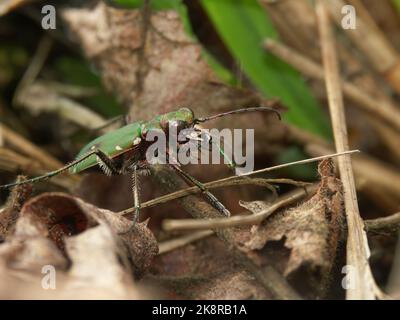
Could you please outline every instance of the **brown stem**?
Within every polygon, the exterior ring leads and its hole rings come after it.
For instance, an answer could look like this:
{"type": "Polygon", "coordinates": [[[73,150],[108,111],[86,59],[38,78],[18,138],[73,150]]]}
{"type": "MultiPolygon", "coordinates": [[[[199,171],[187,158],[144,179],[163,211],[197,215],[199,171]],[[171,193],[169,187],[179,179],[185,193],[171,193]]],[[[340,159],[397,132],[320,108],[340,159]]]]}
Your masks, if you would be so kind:
{"type": "Polygon", "coordinates": [[[400,229],[400,212],[399,212],[389,216],[375,219],[367,220],[364,221],[366,227],[366,231],[371,234],[374,234],[397,237],[399,233],[400,229]]]}
{"type": "MultiPolygon", "coordinates": [[[[354,276],[356,277],[355,288],[347,290],[346,295],[346,299],[375,299],[375,283],[368,262],[369,251],[363,224],[359,212],[351,159],[348,155],[338,158],[340,176],[343,184],[345,205],[348,229],[347,250],[347,264],[355,268],[354,276]]],[[[336,149],[339,153],[349,149],[346,123],[338,64],[336,53],[335,42],[332,32],[331,22],[325,4],[322,0],[317,0],[316,7],[316,13],[322,50],[322,57],[325,73],[325,79],[336,149]]]]}
{"type": "Polygon", "coordinates": [[[314,184],[304,188],[295,190],[279,198],[266,209],[256,214],[235,216],[227,218],[221,218],[204,220],[190,219],[167,219],[163,221],[163,228],[167,231],[214,229],[218,229],[238,226],[259,224],[274,212],[305,197],[305,196],[314,194],[318,188],[318,184],[314,184]]]}

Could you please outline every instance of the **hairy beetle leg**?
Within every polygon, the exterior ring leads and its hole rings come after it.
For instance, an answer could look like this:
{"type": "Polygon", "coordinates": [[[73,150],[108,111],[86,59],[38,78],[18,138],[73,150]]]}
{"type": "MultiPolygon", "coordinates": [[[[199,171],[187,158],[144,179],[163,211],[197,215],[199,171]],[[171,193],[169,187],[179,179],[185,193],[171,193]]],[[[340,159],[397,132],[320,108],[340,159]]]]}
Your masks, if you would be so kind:
{"type": "Polygon", "coordinates": [[[198,187],[204,194],[208,199],[215,209],[217,209],[219,212],[228,217],[231,215],[229,210],[209,191],[207,189],[203,184],[193,177],[181,169],[180,169],[178,165],[172,164],[169,165],[188,183],[198,187]]]}
{"type": "Polygon", "coordinates": [[[137,164],[134,164],[132,170],[133,168],[132,175],[132,189],[134,201],[134,208],[135,210],[133,219],[131,223],[131,224],[127,230],[117,233],[121,235],[128,233],[133,229],[137,222],[139,217],[140,211],[140,203],[139,188],[138,184],[139,184],[138,176],[137,171],[138,173],[138,168],[137,164]]]}

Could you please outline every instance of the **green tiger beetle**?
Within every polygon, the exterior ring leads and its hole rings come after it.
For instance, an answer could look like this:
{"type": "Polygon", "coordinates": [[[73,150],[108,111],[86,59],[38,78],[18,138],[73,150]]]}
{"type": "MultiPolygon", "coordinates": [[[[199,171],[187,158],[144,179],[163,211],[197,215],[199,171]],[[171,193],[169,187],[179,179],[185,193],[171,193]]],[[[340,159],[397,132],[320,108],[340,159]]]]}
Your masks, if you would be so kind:
{"type": "MultiPolygon", "coordinates": [[[[167,137],[171,127],[175,128],[177,133],[187,129],[193,129],[196,133],[201,133],[203,128],[198,124],[229,115],[243,113],[260,111],[275,112],[280,120],[280,113],[271,106],[278,105],[277,101],[273,100],[270,107],[265,106],[244,108],[226,112],[207,117],[195,118],[193,111],[187,108],[181,108],[176,111],[166,113],[155,117],[149,121],[138,121],[124,126],[118,129],[100,136],[88,144],[80,151],[75,160],[59,169],[40,176],[29,179],[0,186],[0,189],[8,188],[19,185],[37,182],[60,174],[67,170],[71,173],[79,173],[87,169],[97,165],[108,175],[126,174],[128,173],[132,174],[133,193],[135,214],[134,212],[133,224],[137,221],[140,209],[140,202],[138,192],[138,171],[148,168],[149,164],[145,157],[146,151],[152,143],[146,140],[148,133],[154,130],[161,130],[167,137]]],[[[198,187],[211,204],[221,213],[226,216],[230,216],[230,212],[225,207],[211,192],[206,189],[202,183],[181,169],[179,163],[171,163],[166,163],[188,184],[198,187]]],[[[234,162],[230,162],[230,167],[235,166],[234,162]]],[[[222,148],[219,153],[224,154],[222,148]]]]}

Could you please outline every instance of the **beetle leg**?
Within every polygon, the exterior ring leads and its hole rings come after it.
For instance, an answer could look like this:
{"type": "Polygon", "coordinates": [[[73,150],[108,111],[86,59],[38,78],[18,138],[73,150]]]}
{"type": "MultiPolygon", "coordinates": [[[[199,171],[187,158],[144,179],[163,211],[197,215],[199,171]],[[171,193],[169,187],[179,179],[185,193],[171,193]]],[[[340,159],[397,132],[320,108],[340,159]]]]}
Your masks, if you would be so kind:
{"type": "Polygon", "coordinates": [[[116,175],[120,173],[115,164],[115,161],[102,151],[98,149],[93,151],[97,157],[97,161],[100,167],[106,175],[110,176],[112,175],[116,175]]]}
{"type": "Polygon", "coordinates": [[[139,217],[140,211],[140,203],[139,186],[138,171],[138,167],[136,163],[132,168],[132,189],[134,201],[134,208],[135,210],[133,219],[130,226],[129,227],[126,231],[119,232],[119,234],[125,234],[130,232],[134,227],[139,217]]]}
{"type": "Polygon", "coordinates": [[[224,215],[229,217],[230,213],[228,209],[209,191],[207,189],[203,184],[193,177],[181,169],[180,169],[178,165],[172,164],[168,164],[189,184],[191,184],[197,186],[204,194],[210,202],[214,207],[215,208],[224,215]]]}
{"type": "Polygon", "coordinates": [[[133,169],[132,178],[132,184],[134,201],[134,205],[135,211],[133,221],[133,223],[136,223],[138,219],[140,211],[140,198],[138,188],[139,190],[139,183],[137,171],[138,171],[137,165],[134,165],[133,169]]]}

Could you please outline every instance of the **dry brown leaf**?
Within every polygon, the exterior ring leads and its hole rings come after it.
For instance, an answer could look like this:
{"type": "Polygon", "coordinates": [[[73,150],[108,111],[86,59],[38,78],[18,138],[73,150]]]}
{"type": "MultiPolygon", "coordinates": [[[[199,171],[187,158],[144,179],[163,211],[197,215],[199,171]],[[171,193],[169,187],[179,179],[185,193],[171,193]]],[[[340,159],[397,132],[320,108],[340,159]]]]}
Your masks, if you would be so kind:
{"type": "MultiPolygon", "coordinates": [[[[252,227],[251,234],[242,246],[247,250],[260,250],[264,248],[268,248],[268,244],[276,244],[282,242],[284,247],[275,248],[269,247],[275,255],[276,260],[283,256],[285,260],[282,267],[284,274],[290,278],[291,274],[303,267],[317,280],[329,275],[336,256],[343,219],[343,198],[341,182],[335,177],[333,162],[329,160],[325,160],[319,164],[319,172],[321,176],[320,186],[316,194],[311,198],[297,207],[291,208],[271,216],[261,225],[252,227]],[[284,248],[289,249],[290,253],[285,255],[284,248]]],[[[269,204],[258,201],[257,203],[245,204],[247,208],[255,213],[269,204]]],[[[274,255],[268,255],[274,259],[274,255]]]]}
{"type": "MultiPolygon", "coordinates": [[[[131,225],[130,221],[108,210],[100,209],[77,198],[63,193],[45,193],[30,200],[23,206],[14,231],[0,247],[0,265],[4,268],[3,280],[11,283],[25,281],[28,287],[33,284],[31,296],[28,289],[27,297],[48,297],[40,286],[43,277],[42,270],[43,266],[50,265],[56,269],[57,277],[57,288],[52,298],[116,298],[120,299],[131,298],[145,298],[147,294],[141,295],[136,291],[137,285],[133,283],[133,274],[137,278],[141,277],[149,267],[152,260],[158,251],[157,241],[145,223],[137,224],[127,233],[119,234],[129,229],[131,225]]],[[[19,292],[12,291],[8,293],[10,297],[24,295],[19,292]]]]}

